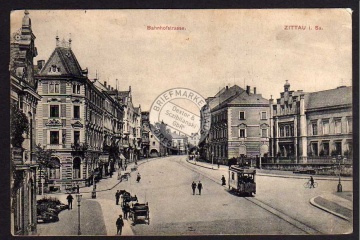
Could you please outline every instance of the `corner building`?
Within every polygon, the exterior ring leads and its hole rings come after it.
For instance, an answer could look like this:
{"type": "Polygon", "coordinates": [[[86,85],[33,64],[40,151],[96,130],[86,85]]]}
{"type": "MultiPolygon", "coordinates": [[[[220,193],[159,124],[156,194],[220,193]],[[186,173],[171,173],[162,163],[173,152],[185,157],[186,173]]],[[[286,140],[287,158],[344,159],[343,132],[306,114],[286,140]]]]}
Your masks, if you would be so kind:
{"type": "Polygon", "coordinates": [[[98,164],[97,160],[102,151],[103,135],[103,116],[105,96],[94,86],[87,76],[88,70],[81,68],[71,48],[71,39],[67,42],[64,41],[60,42],[58,37],[56,37],[56,47],[47,62],[38,61],[39,72],[37,79],[39,83],[38,92],[42,97],[42,99],[38,106],[38,112],[36,120],[37,128],[37,142],[48,149],[52,149],[55,151],[52,158],[52,162],[56,163],[53,168],[41,169],[39,174],[43,176],[45,185],[45,191],[51,192],[62,191],[67,188],[79,185],[80,187],[91,181],[94,170],[98,164]]]}
{"type": "Polygon", "coordinates": [[[270,126],[269,101],[256,92],[256,87],[252,93],[248,85],[246,91],[239,86],[235,85],[231,87],[226,86],[213,97],[208,98],[207,102],[210,108],[211,116],[211,125],[208,136],[206,140],[206,151],[207,159],[216,163],[227,164],[229,159],[234,158],[251,158],[253,159],[267,156],[269,149],[269,134],[270,126]]]}

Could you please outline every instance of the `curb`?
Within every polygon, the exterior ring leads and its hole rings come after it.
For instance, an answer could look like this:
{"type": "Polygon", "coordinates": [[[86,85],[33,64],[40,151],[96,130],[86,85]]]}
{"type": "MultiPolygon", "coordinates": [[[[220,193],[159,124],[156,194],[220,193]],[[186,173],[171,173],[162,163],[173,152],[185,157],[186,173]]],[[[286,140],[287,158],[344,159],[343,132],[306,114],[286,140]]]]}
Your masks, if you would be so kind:
{"type": "Polygon", "coordinates": [[[186,159],[187,162],[193,165],[199,166],[205,168],[214,170],[218,170],[220,169],[216,169],[205,166],[199,165],[198,164],[189,162],[189,161],[190,160],[186,159]]]}
{"type": "Polygon", "coordinates": [[[314,199],[318,197],[322,197],[321,196],[317,196],[310,199],[310,204],[318,208],[327,212],[336,216],[345,220],[349,221],[351,220],[347,217],[343,216],[343,215],[330,210],[316,203],[315,203],[314,199]]]}

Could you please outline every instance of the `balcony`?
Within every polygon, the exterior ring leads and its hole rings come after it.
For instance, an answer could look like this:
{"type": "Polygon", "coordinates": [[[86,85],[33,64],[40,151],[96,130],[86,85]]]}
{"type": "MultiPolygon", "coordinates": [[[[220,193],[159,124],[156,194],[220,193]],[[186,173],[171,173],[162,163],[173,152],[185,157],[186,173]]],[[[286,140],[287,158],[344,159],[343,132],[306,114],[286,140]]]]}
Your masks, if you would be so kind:
{"type": "Polygon", "coordinates": [[[71,143],[71,148],[75,151],[86,151],[88,149],[88,145],[85,143],[71,143]]]}

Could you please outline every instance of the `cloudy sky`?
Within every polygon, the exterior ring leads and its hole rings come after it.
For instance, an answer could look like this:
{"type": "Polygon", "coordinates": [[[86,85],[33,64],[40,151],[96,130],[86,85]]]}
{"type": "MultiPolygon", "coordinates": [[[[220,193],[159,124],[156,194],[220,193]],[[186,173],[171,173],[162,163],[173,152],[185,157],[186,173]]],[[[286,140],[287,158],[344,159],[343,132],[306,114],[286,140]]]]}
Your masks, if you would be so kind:
{"type": "MultiPolygon", "coordinates": [[[[241,87],[248,85],[255,88],[266,98],[278,98],[286,79],[290,82],[292,90],[316,91],[334,88],[341,85],[350,86],[352,81],[351,36],[351,9],[303,9],[294,10],[276,9],[274,10],[100,10],[59,10],[55,11],[37,10],[29,10],[38,54],[35,61],[42,59],[47,60],[54,49],[56,35],[67,40],[71,32],[72,48],[82,68],[89,68],[89,78],[95,78],[97,70],[100,81],[106,81],[115,87],[117,78],[119,90],[127,90],[130,84],[132,88],[134,105],[141,104],[143,110],[148,110],[158,95],[171,88],[182,87],[193,89],[205,97],[214,96],[220,87],[237,84],[241,87]],[[148,26],[154,27],[180,27],[185,30],[148,30],[148,26]],[[305,30],[295,29],[295,26],[305,27],[305,30]],[[322,30],[315,30],[317,25],[322,30]]],[[[11,16],[11,27],[13,32],[20,28],[23,11],[14,11],[11,16]]]]}

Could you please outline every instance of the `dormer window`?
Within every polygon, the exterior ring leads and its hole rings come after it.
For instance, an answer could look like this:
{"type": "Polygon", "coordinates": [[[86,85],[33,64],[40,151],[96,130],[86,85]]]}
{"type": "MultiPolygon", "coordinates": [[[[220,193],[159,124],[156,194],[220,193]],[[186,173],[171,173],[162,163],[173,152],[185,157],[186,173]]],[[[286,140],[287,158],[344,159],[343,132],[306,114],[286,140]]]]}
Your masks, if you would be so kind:
{"type": "Polygon", "coordinates": [[[49,73],[60,73],[60,67],[55,66],[57,65],[52,65],[49,69],[49,73]]]}

